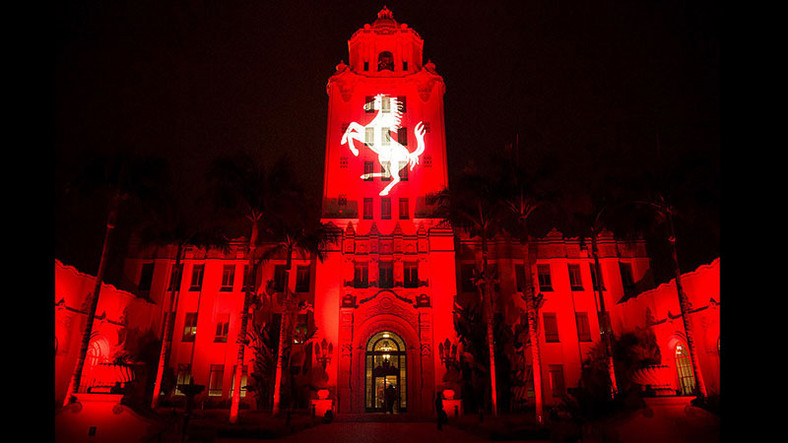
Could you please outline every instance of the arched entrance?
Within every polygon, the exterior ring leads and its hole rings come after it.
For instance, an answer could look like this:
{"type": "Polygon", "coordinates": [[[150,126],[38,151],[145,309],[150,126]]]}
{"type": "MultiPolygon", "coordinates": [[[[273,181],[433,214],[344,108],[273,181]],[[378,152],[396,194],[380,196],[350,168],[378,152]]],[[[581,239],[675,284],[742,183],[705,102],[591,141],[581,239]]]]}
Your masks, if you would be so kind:
{"type": "Polygon", "coordinates": [[[365,357],[365,411],[370,412],[386,412],[389,401],[393,401],[393,407],[389,409],[395,412],[403,412],[407,410],[407,375],[406,348],[405,343],[399,335],[390,331],[381,331],[371,336],[367,343],[365,357]]]}
{"type": "Polygon", "coordinates": [[[679,381],[679,386],[681,395],[689,396],[694,394],[696,387],[694,375],[691,360],[686,346],[682,344],[676,344],[675,348],[674,355],[679,381]]]}

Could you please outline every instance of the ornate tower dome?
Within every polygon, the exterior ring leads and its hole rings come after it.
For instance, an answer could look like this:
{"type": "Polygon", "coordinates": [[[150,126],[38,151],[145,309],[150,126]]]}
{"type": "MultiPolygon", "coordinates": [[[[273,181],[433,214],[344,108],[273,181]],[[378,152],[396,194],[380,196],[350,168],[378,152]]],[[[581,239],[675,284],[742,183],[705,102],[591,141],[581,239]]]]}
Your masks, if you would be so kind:
{"type": "Polygon", "coordinates": [[[407,74],[419,71],[422,66],[422,53],[423,41],[419,35],[405,23],[398,23],[393,17],[392,11],[385,7],[377,13],[377,19],[371,24],[366,24],[352,35],[348,42],[349,56],[349,67],[356,73],[371,76],[387,76],[407,74]]]}
{"type": "Polygon", "coordinates": [[[390,11],[385,5],[382,10],[377,14],[378,19],[374,21],[372,25],[372,29],[377,33],[395,33],[398,23],[394,20],[392,11],[390,11]]]}

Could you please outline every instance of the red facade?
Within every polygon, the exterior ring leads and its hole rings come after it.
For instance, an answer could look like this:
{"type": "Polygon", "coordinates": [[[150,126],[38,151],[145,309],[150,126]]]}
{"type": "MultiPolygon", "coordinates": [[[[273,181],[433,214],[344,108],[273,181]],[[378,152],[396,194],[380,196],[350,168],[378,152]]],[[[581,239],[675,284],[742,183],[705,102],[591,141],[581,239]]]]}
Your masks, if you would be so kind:
{"type": "MultiPolygon", "coordinates": [[[[306,386],[326,388],[332,407],[337,413],[380,411],[385,403],[385,389],[392,385],[399,393],[396,409],[417,414],[432,414],[436,392],[453,388],[462,399],[462,389],[444,379],[448,369],[439,352],[444,343],[458,344],[458,334],[454,326],[454,307],[478,297],[474,287],[467,285],[470,271],[479,258],[479,240],[457,234],[434,217],[425,196],[448,186],[443,103],[444,83],[432,62],[423,63],[421,37],[384,8],[372,24],[365,25],[348,40],[349,62],[339,64],[327,84],[328,103],[322,221],[340,228],[343,234],[322,262],[296,256],[289,290],[313,308],[298,315],[298,326],[317,327],[317,335],[309,343],[294,342],[291,360],[299,405],[305,406],[318,395],[306,386]]],[[[207,388],[200,398],[206,407],[228,408],[237,353],[244,293],[245,241],[240,238],[229,253],[188,248],[185,256],[177,306],[169,306],[175,248],[170,246],[138,249],[127,259],[126,276],[139,284],[146,301],[121,291],[103,290],[99,309],[108,319],[95,328],[145,329],[161,336],[165,314],[174,311],[175,333],[167,366],[179,383],[193,379],[207,388]]],[[[519,242],[497,237],[490,245],[490,260],[500,276],[495,290],[496,312],[509,327],[523,322],[525,308],[521,276],[529,262],[534,291],[545,300],[539,312],[539,340],[542,358],[542,381],[545,405],[555,404],[579,380],[583,360],[600,339],[598,308],[591,272],[594,261],[585,243],[556,231],[533,241],[530,260],[524,261],[519,242]]],[[[681,387],[681,341],[684,326],[675,320],[681,313],[669,285],[637,295],[648,282],[650,262],[643,242],[623,242],[604,232],[597,241],[604,299],[615,335],[641,328],[654,328],[663,358],[674,373],[677,390],[681,387]]],[[[718,261],[687,276],[686,292],[691,293],[702,333],[703,370],[710,390],[719,386],[719,315],[719,265],[718,261]]],[[[74,281],[74,271],[57,263],[56,268],[57,341],[56,360],[60,374],[70,373],[80,322],[63,320],[77,315],[88,286],[74,281]]],[[[278,281],[284,256],[265,263],[257,282],[278,281]]],[[[530,366],[528,353],[507,356],[513,365],[530,366]]],[[[514,400],[532,401],[533,389],[515,389],[514,400]]],[[[246,352],[246,374],[254,372],[254,352],[246,352]]],[[[56,400],[65,394],[66,377],[57,383],[56,400]]],[[[177,401],[183,394],[169,389],[161,397],[177,401]]],[[[249,407],[257,407],[252,395],[244,392],[242,402],[249,407]]]]}

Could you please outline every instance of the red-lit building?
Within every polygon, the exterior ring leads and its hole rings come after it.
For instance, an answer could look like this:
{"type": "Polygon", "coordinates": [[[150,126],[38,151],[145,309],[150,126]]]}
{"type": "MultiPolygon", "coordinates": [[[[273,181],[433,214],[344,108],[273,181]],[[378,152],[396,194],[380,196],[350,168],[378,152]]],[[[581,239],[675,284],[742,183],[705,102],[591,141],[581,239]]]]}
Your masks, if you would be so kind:
{"type": "MultiPolygon", "coordinates": [[[[446,87],[434,64],[423,61],[421,37],[384,7],[375,21],[356,31],[348,41],[349,63],[340,63],[327,83],[328,105],[322,219],[343,232],[322,261],[295,256],[289,290],[309,307],[297,315],[296,330],[318,329],[311,342],[294,341],[290,365],[301,406],[318,397],[310,387],[325,387],[336,413],[358,413],[383,410],[385,388],[392,386],[399,392],[397,410],[427,415],[433,413],[436,392],[459,387],[444,380],[448,369],[440,354],[443,342],[459,343],[455,325],[455,304],[464,305],[478,296],[470,279],[480,248],[478,240],[457,234],[434,216],[426,196],[448,186],[443,97],[446,87]]],[[[650,261],[643,241],[619,241],[610,233],[602,233],[598,240],[601,281],[596,283],[588,241],[565,237],[555,230],[531,244],[531,272],[534,290],[544,301],[538,313],[544,404],[553,405],[579,381],[583,360],[600,339],[595,286],[600,284],[615,335],[647,327],[655,328],[663,357],[679,355],[665,364],[673,368],[677,390],[687,381],[682,351],[686,347],[675,294],[667,285],[639,295],[642,287],[649,287],[650,261]]],[[[228,407],[237,355],[244,293],[245,239],[240,239],[226,252],[188,247],[182,261],[183,279],[174,281],[175,246],[139,248],[127,260],[126,277],[138,284],[138,295],[149,301],[130,303],[134,327],[144,327],[161,336],[173,284],[180,284],[177,306],[173,308],[175,334],[167,365],[179,384],[193,379],[206,387],[201,400],[207,407],[228,407]]],[[[719,298],[719,265],[719,261],[697,271],[688,286],[703,333],[702,366],[709,388],[719,390],[719,298]]],[[[523,299],[525,263],[519,243],[503,237],[491,241],[489,257],[499,276],[495,289],[495,313],[508,325],[517,325],[526,317],[523,299]]],[[[256,282],[272,282],[273,291],[282,293],[285,258],[272,259],[261,268],[256,282]]],[[[246,351],[242,387],[254,369],[254,352],[246,351]]],[[[57,328],[57,340],[73,342],[76,328],[57,328]]],[[[58,282],[55,299],[61,307],[62,292],[82,290],[58,282]]],[[[118,291],[105,291],[101,297],[122,300],[137,298],[118,291]]],[[[512,394],[514,401],[523,400],[534,392],[526,387],[512,394]]],[[[57,384],[56,400],[64,397],[67,378],[57,384]]],[[[242,390],[242,403],[254,407],[253,395],[242,390]]],[[[67,374],[72,357],[56,360],[67,374]]],[[[56,280],[68,278],[68,270],[57,266],[56,280]]],[[[176,388],[161,395],[176,399],[182,394],[176,388]]],[[[60,310],[79,309],[79,300],[60,310]]],[[[531,365],[527,352],[524,366],[531,365]]]]}

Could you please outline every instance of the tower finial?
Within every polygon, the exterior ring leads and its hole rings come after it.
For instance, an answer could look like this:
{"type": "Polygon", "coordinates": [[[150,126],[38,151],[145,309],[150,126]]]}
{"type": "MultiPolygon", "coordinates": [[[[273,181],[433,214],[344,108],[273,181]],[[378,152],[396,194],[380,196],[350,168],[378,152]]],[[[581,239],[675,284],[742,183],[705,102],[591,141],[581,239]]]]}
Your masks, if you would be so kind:
{"type": "Polygon", "coordinates": [[[378,18],[384,18],[393,19],[393,15],[392,11],[387,8],[388,7],[384,5],[383,9],[377,14],[378,18]]]}

